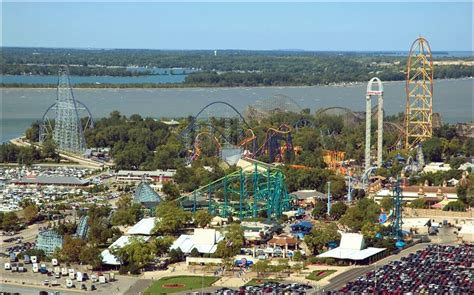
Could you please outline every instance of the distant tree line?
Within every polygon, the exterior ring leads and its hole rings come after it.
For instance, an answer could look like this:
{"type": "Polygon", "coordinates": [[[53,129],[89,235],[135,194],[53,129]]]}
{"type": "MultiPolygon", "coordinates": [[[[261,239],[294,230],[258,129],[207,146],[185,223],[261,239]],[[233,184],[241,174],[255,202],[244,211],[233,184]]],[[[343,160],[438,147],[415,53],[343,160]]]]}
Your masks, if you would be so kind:
{"type": "MultiPolygon", "coordinates": [[[[176,67],[201,69],[189,74],[184,83],[171,85],[163,83],[106,85],[87,84],[87,87],[214,87],[255,86],[322,85],[347,82],[364,82],[377,75],[383,81],[405,80],[406,56],[385,56],[379,53],[304,52],[300,51],[240,51],[236,50],[222,51],[215,57],[212,51],[115,50],[46,49],[42,48],[2,48],[2,56],[0,62],[2,74],[30,74],[53,75],[57,74],[56,65],[65,64],[76,65],[70,69],[72,75],[91,76],[109,75],[114,76],[131,76],[152,74],[148,72],[129,71],[125,67],[133,65],[145,67],[171,68],[176,67]]],[[[435,78],[452,78],[471,77],[473,73],[472,67],[461,65],[444,65],[436,67],[434,72],[435,78]]],[[[4,87],[24,87],[24,85],[13,83],[1,85],[4,87]]]]}

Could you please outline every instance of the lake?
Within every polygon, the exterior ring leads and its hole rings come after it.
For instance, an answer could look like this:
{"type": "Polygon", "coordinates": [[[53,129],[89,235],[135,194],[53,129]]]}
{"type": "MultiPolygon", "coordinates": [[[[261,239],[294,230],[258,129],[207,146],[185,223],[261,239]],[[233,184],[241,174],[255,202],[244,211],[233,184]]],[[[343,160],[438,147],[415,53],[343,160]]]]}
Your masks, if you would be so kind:
{"type": "MultiPolygon", "coordinates": [[[[239,111],[243,112],[247,105],[252,104],[257,100],[271,97],[278,94],[286,95],[291,98],[304,108],[310,108],[312,113],[321,108],[336,106],[341,106],[357,111],[365,111],[365,82],[348,86],[276,87],[208,88],[138,89],[74,89],[76,99],[86,104],[96,118],[107,116],[112,110],[117,110],[128,116],[137,113],[144,117],[148,116],[156,118],[165,117],[181,117],[195,114],[205,105],[214,101],[225,101],[236,107],[239,111]]],[[[1,135],[2,142],[21,135],[30,123],[41,118],[45,110],[55,102],[56,89],[29,89],[2,89],[0,98],[2,126],[1,135]]],[[[441,113],[442,121],[452,123],[473,121],[473,79],[459,79],[457,80],[436,80],[434,86],[434,102],[433,111],[441,113]]],[[[384,84],[384,107],[387,115],[403,112],[405,107],[405,97],[404,82],[390,82],[384,84]]]]}

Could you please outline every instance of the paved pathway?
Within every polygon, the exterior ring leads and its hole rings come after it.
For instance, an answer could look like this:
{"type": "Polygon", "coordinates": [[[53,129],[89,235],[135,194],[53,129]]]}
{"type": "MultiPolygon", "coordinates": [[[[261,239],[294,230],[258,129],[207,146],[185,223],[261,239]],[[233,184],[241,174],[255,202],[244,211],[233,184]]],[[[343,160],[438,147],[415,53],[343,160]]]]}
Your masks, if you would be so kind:
{"type": "Polygon", "coordinates": [[[147,279],[140,279],[134,283],[124,294],[127,295],[132,295],[143,294],[146,289],[153,283],[153,280],[147,279]]]}

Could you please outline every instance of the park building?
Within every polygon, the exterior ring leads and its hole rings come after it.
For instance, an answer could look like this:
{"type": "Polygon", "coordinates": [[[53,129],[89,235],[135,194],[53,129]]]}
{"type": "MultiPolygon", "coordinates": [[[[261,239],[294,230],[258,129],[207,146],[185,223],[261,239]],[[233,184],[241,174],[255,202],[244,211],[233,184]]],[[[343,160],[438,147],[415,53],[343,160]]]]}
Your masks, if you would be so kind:
{"type": "Polygon", "coordinates": [[[224,240],[224,235],[220,232],[214,229],[195,228],[192,235],[184,234],[182,235],[171,245],[170,250],[177,249],[179,248],[185,255],[189,255],[194,248],[201,254],[213,254],[217,249],[217,245],[220,241],[224,240]]]}
{"type": "Polygon", "coordinates": [[[144,181],[153,182],[157,183],[162,184],[169,181],[173,181],[174,176],[176,173],[176,169],[171,169],[167,170],[144,171],[126,170],[119,170],[116,175],[116,181],[120,183],[129,184],[133,184],[144,181]]]}
{"type": "Polygon", "coordinates": [[[325,194],[316,190],[301,190],[293,192],[292,191],[291,195],[295,196],[296,201],[300,207],[314,207],[314,206],[318,200],[323,200],[327,199],[327,194],[325,194]]]}
{"type": "MultiPolygon", "coordinates": [[[[403,201],[407,201],[409,203],[415,200],[420,198],[424,198],[429,204],[435,204],[445,199],[449,201],[456,201],[458,198],[457,191],[457,187],[439,186],[430,186],[413,185],[409,186],[404,186],[402,189],[402,193],[403,201]]],[[[383,188],[375,193],[375,200],[379,202],[382,198],[387,197],[392,197],[393,193],[392,188],[383,188]]]]}
{"type": "Polygon", "coordinates": [[[344,261],[349,262],[352,264],[369,264],[378,260],[384,257],[386,253],[386,248],[382,248],[366,247],[363,235],[356,233],[341,233],[341,239],[339,247],[332,249],[317,256],[317,257],[322,258],[333,258],[339,261],[344,261]]]}
{"type": "Polygon", "coordinates": [[[62,249],[63,243],[63,238],[60,234],[55,231],[51,230],[49,230],[39,231],[36,243],[36,249],[44,251],[46,255],[50,255],[51,254],[57,249],[62,249]]]}
{"type": "Polygon", "coordinates": [[[48,186],[53,185],[58,186],[81,187],[89,186],[90,182],[88,179],[81,179],[77,177],[71,176],[62,176],[56,175],[52,176],[42,175],[37,176],[32,176],[34,177],[29,176],[23,177],[12,182],[18,185],[25,185],[44,186],[48,186]]]}
{"type": "Polygon", "coordinates": [[[149,217],[142,219],[128,230],[126,234],[122,236],[113,243],[106,249],[101,252],[102,263],[106,265],[115,266],[119,266],[122,264],[116,256],[112,254],[115,249],[121,248],[131,243],[132,239],[139,239],[143,241],[148,241],[152,237],[156,219],[155,217],[149,217]]]}
{"type": "Polygon", "coordinates": [[[134,194],[133,197],[133,202],[136,203],[140,204],[147,209],[151,210],[152,215],[153,214],[155,209],[162,200],[161,196],[153,189],[149,183],[145,182],[140,182],[136,189],[134,194]]]}

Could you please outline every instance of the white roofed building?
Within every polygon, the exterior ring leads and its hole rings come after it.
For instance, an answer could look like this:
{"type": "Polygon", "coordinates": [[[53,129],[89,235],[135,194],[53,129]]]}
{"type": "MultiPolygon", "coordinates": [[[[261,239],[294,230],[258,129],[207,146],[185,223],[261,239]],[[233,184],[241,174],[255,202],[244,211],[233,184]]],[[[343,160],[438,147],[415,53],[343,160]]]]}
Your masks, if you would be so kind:
{"type": "Polygon", "coordinates": [[[224,235],[218,231],[214,229],[195,228],[193,235],[187,235],[183,234],[173,243],[170,249],[179,249],[185,254],[189,254],[195,248],[202,254],[211,254],[215,252],[217,248],[217,244],[224,239],[224,235]]]}
{"type": "Polygon", "coordinates": [[[155,222],[156,218],[154,217],[150,217],[148,218],[144,218],[130,228],[127,232],[128,235],[139,235],[148,236],[152,235],[153,229],[155,226],[155,222]]]}
{"type": "Polygon", "coordinates": [[[330,250],[317,256],[323,258],[331,258],[343,260],[348,260],[353,262],[357,264],[365,264],[370,263],[379,259],[384,256],[385,248],[376,248],[370,247],[366,248],[363,236],[362,234],[354,233],[341,233],[341,241],[339,247],[330,250]]]}
{"type": "MultiPolygon", "coordinates": [[[[121,236],[121,237],[108,247],[108,249],[102,251],[101,255],[103,264],[112,265],[119,265],[121,264],[117,257],[110,252],[115,248],[121,248],[131,243],[132,236],[121,236]]],[[[141,239],[146,242],[150,237],[136,237],[134,238],[141,239]]]]}
{"type": "Polygon", "coordinates": [[[111,253],[114,248],[121,248],[131,243],[132,238],[140,239],[146,242],[151,238],[155,224],[156,217],[150,217],[148,218],[144,218],[130,228],[124,235],[119,238],[106,249],[102,251],[101,255],[103,264],[120,266],[120,262],[116,256],[111,253]]]}

